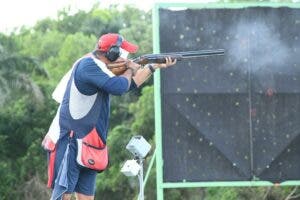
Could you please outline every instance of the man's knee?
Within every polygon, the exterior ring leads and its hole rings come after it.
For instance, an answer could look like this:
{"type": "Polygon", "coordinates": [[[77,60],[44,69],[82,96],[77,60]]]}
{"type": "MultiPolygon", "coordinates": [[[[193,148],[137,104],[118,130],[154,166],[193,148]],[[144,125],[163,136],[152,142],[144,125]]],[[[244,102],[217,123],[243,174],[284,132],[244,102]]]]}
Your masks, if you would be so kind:
{"type": "Polygon", "coordinates": [[[76,193],[76,199],[79,200],[94,200],[94,196],[88,196],[80,193],[76,193]]]}

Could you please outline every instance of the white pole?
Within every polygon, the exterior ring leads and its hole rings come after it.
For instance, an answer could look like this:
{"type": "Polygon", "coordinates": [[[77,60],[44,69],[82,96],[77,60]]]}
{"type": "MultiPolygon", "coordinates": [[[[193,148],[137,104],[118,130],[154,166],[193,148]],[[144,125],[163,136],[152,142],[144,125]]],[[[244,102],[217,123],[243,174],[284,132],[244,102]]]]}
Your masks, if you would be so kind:
{"type": "Polygon", "coordinates": [[[139,200],[144,200],[144,189],[143,184],[144,186],[143,181],[143,159],[141,158],[139,158],[140,169],[138,177],[139,179],[140,190],[139,195],[139,200]]]}

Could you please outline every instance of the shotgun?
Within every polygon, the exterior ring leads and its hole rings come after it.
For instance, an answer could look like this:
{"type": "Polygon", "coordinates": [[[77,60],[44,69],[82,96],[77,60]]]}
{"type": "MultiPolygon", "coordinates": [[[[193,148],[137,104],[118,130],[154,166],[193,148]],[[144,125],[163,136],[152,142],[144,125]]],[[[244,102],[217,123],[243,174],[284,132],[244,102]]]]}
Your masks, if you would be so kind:
{"type": "MultiPolygon", "coordinates": [[[[146,54],[133,59],[133,62],[137,63],[143,66],[144,65],[154,63],[165,63],[166,61],[165,57],[171,57],[172,61],[176,60],[179,61],[186,59],[202,57],[218,55],[224,55],[225,51],[224,49],[218,49],[214,50],[201,50],[193,51],[179,52],[175,52],[156,54],[146,54]]],[[[107,65],[107,66],[114,74],[119,75],[123,73],[126,71],[125,62],[116,62],[112,63],[107,65]]]]}

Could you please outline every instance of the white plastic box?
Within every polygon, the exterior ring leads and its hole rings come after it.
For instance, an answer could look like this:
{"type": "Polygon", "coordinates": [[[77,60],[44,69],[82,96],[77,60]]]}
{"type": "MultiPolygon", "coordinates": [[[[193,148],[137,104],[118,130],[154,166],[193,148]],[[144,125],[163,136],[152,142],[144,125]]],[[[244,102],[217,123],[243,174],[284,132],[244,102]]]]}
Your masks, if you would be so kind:
{"type": "Polygon", "coordinates": [[[127,160],[124,164],[122,168],[121,167],[121,171],[124,175],[129,176],[136,176],[139,172],[141,168],[141,167],[137,162],[136,160],[127,160]]]}
{"type": "Polygon", "coordinates": [[[126,149],[128,149],[133,155],[138,157],[139,158],[143,158],[147,155],[151,148],[151,146],[142,136],[138,135],[133,137],[132,137],[128,144],[127,143],[126,149]]]}

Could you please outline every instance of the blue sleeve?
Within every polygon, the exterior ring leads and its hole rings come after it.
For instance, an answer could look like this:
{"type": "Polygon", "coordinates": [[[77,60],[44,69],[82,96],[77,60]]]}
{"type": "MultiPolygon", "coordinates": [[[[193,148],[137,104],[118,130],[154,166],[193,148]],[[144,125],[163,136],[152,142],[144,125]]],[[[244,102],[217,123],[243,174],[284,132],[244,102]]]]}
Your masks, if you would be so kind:
{"type": "Polygon", "coordinates": [[[75,76],[76,86],[78,87],[79,91],[83,93],[83,94],[90,95],[95,93],[100,90],[104,90],[108,93],[115,95],[121,95],[126,92],[128,91],[128,81],[125,77],[119,76],[114,76],[112,77],[100,69],[100,67],[94,62],[92,58],[86,58],[88,59],[83,59],[78,66],[75,76]]]}
{"type": "Polygon", "coordinates": [[[128,91],[132,90],[137,88],[137,86],[133,79],[131,80],[131,84],[128,90],[128,81],[125,77],[119,76],[117,77],[110,78],[105,84],[104,83],[103,89],[109,93],[115,95],[121,95],[128,91]]]}
{"type": "Polygon", "coordinates": [[[102,71],[98,65],[94,62],[92,58],[84,58],[86,59],[82,59],[77,67],[76,74],[75,72],[75,77],[76,81],[85,84],[87,87],[87,85],[95,87],[100,89],[110,77],[109,75],[102,71]]]}
{"type": "Polygon", "coordinates": [[[121,95],[128,91],[128,80],[124,77],[120,76],[116,76],[111,78],[103,85],[103,89],[109,93],[115,95],[121,95]]]}

